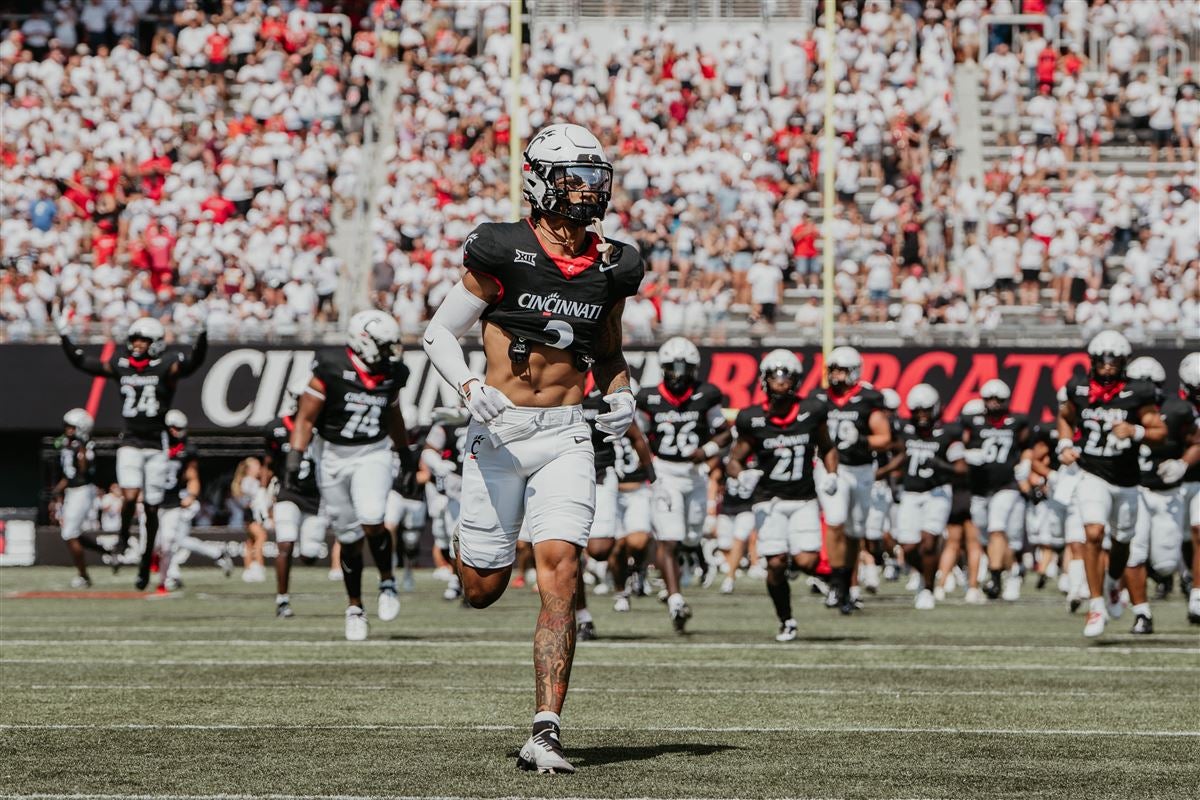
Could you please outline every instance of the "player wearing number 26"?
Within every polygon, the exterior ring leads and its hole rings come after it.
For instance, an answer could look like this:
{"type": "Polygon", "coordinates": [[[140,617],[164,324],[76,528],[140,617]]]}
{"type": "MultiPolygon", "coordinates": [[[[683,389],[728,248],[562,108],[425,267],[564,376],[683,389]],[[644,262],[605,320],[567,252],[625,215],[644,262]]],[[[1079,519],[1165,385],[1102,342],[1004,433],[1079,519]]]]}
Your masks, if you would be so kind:
{"type": "Polygon", "coordinates": [[[367,624],[361,597],[364,536],[380,574],[378,616],[384,622],[395,618],[399,610],[394,577],[392,539],[384,524],[386,501],[393,482],[393,450],[399,455],[401,471],[416,470],[415,457],[408,446],[407,430],[399,404],[399,393],[410,373],[401,360],[400,329],[394,318],[382,311],[368,310],[356,313],[349,322],[346,347],[320,350],[315,358],[310,382],[299,399],[286,460],[284,490],[300,490],[306,457],[315,430],[319,437],[318,487],[335,533],[342,544],[342,571],[349,602],[346,614],[346,639],[354,641],[367,638],[367,624]]]}
{"type": "Polygon", "coordinates": [[[1091,599],[1084,635],[1090,637],[1102,635],[1108,618],[1119,616],[1122,610],[1118,583],[1125,569],[1137,521],[1140,443],[1153,444],[1163,441],[1167,431],[1158,411],[1155,387],[1151,382],[1130,380],[1125,371],[1132,352],[1129,342],[1117,331],[1103,331],[1089,343],[1090,375],[1068,382],[1058,418],[1058,452],[1061,465],[1079,464],[1084,474],[1074,494],[1075,507],[1086,533],[1084,562],[1091,599]],[[1103,569],[1103,546],[1106,530],[1111,538],[1107,572],[1103,569]]]}

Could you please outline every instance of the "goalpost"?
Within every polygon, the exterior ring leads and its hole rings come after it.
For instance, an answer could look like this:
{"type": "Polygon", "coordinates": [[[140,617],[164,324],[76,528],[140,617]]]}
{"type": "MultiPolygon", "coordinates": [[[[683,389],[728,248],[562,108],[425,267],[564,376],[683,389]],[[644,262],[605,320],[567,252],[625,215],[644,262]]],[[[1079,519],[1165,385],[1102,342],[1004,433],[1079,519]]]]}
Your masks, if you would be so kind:
{"type": "MultiPolygon", "coordinates": [[[[825,0],[824,13],[826,40],[826,57],[824,65],[824,115],[823,146],[821,154],[821,165],[823,169],[823,253],[822,278],[823,300],[822,357],[827,360],[834,344],[834,256],[833,225],[835,207],[834,198],[835,145],[834,112],[836,49],[834,41],[835,33],[835,0],[825,0]]],[[[827,373],[822,369],[822,385],[827,386],[827,373]]]]}
{"type": "Polygon", "coordinates": [[[519,221],[521,209],[521,178],[522,168],[520,130],[521,126],[521,110],[520,83],[523,45],[522,38],[522,0],[510,0],[510,34],[512,38],[510,69],[509,124],[509,181],[510,221],[514,222],[519,221]]]}

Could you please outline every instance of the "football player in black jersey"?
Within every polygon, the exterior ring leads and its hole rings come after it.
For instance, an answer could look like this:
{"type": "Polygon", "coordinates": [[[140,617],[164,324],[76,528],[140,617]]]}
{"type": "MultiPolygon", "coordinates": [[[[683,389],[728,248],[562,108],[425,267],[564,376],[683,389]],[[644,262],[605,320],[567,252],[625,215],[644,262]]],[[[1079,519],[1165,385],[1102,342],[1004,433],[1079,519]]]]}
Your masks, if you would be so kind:
{"type": "MultiPolygon", "coordinates": [[[[427,506],[425,496],[425,487],[422,482],[431,476],[419,469],[404,470],[397,459],[395,475],[385,508],[384,524],[393,540],[397,564],[403,566],[402,591],[411,592],[416,588],[413,568],[419,555],[420,536],[427,522],[427,506]]],[[[424,448],[423,440],[425,431],[420,427],[413,427],[408,431],[409,447],[414,461],[418,459],[424,448]]]]}
{"type": "Polygon", "coordinates": [[[838,451],[840,483],[835,495],[822,497],[822,507],[827,527],[827,554],[832,571],[829,603],[848,615],[856,608],[856,598],[851,595],[851,582],[861,543],[865,536],[875,476],[874,452],[887,449],[891,442],[891,426],[885,412],[882,395],[871,386],[861,381],[862,357],[855,348],[843,346],[832,350],[825,364],[829,388],[815,392],[814,397],[827,406],[827,429],[838,451]]]}
{"type": "Polygon", "coordinates": [[[200,509],[201,488],[197,450],[188,437],[188,420],[183,412],[173,409],[165,414],[166,433],[164,442],[165,462],[162,471],[145,490],[146,503],[158,509],[160,534],[158,542],[160,579],[159,594],[175,590],[181,586],[180,569],[191,553],[197,553],[215,561],[227,578],[232,573],[233,561],[220,545],[210,541],[203,541],[191,535],[192,521],[200,509]]]}
{"type": "MultiPolygon", "coordinates": [[[[716,532],[718,550],[724,553],[726,562],[726,576],[723,580],[720,589],[721,594],[730,594],[734,591],[738,569],[746,553],[749,541],[755,530],[755,514],[753,508],[752,493],[736,478],[730,476],[724,468],[722,475],[716,532]]],[[[752,454],[747,467],[751,469],[755,467],[752,454]]]]}
{"type": "Polygon", "coordinates": [[[1098,333],[1088,345],[1090,369],[1087,379],[1074,379],[1067,384],[1067,397],[1060,407],[1058,422],[1058,457],[1063,465],[1078,463],[1084,472],[1073,498],[1085,530],[1084,560],[1090,599],[1084,635],[1092,638],[1102,634],[1108,619],[1122,614],[1119,581],[1125,569],[1138,515],[1139,443],[1155,445],[1165,440],[1166,428],[1158,412],[1155,389],[1147,382],[1129,380],[1125,372],[1132,349],[1124,336],[1114,330],[1098,333]],[[1106,528],[1112,537],[1106,571],[1103,546],[1106,528]]]}
{"type": "Polygon", "coordinates": [[[838,454],[827,431],[827,403],[815,397],[801,399],[798,393],[802,376],[801,362],[791,351],[780,349],[769,352],[760,363],[760,379],[768,402],[739,411],[735,423],[737,438],[729,454],[726,472],[751,494],[755,505],[759,554],[767,559],[767,588],[781,626],[775,640],[780,642],[795,640],[798,627],[792,611],[788,572],[790,568],[813,575],[819,562],[822,539],[821,520],[813,463],[819,457],[825,468],[819,489],[828,496],[836,493],[838,485],[838,454]],[[747,461],[752,455],[758,468],[747,469],[747,461]]]}
{"type": "Polygon", "coordinates": [[[993,599],[1002,595],[1005,601],[1018,601],[1021,585],[1019,555],[1023,546],[1025,503],[1013,472],[1028,444],[1029,424],[1025,416],[1009,412],[1011,390],[1001,379],[993,379],[984,383],[980,391],[985,408],[985,414],[964,417],[967,436],[965,456],[972,480],[970,517],[980,536],[985,538],[991,579],[984,592],[993,599]]]}
{"type": "Polygon", "coordinates": [[[1139,448],[1139,467],[1141,472],[1138,516],[1124,577],[1135,619],[1131,633],[1148,634],[1153,632],[1153,622],[1147,592],[1147,576],[1151,567],[1158,577],[1172,576],[1179,569],[1183,534],[1184,510],[1181,485],[1187,466],[1182,460],[1194,429],[1194,413],[1191,404],[1177,395],[1165,396],[1163,392],[1166,376],[1165,368],[1151,357],[1139,357],[1129,364],[1126,373],[1130,380],[1151,382],[1158,392],[1160,415],[1166,427],[1166,438],[1157,445],[1142,444],[1139,448]],[[1169,467],[1159,472],[1165,462],[1179,460],[1182,467],[1169,467]]]}
{"type": "MultiPolygon", "coordinates": [[[[116,467],[118,481],[124,497],[119,543],[111,561],[115,571],[119,566],[119,557],[125,552],[131,535],[138,496],[164,467],[163,456],[164,417],[173,402],[178,381],[194,373],[203,365],[207,351],[207,333],[201,326],[190,352],[166,351],[165,329],[158,320],[148,317],[135,320],[128,329],[126,354],[105,360],[85,354],[82,348],[70,340],[66,317],[58,317],[56,323],[62,346],[70,362],[85,373],[115,381],[121,392],[124,425],[120,435],[116,467]]],[[[158,527],[157,509],[146,507],[144,511],[147,540],[140,563],[136,585],[140,590],[148,586],[150,563],[158,527]]]]}
{"type": "Polygon", "coordinates": [[[290,390],[280,417],[269,424],[264,431],[265,447],[264,468],[275,476],[270,485],[275,494],[271,515],[278,551],[275,561],[276,585],[275,612],[278,619],[289,619],[295,616],[290,603],[290,572],[293,556],[299,542],[299,556],[306,560],[318,558],[328,527],[328,520],[321,512],[321,499],[317,484],[317,467],[314,456],[319,448],[310,443],[292,484],[286,485],[280,480],[287,464],[299,395],[304,391],[290,390]]]}
{"type": "Polygon", "coordinates": [[[895,539],[903,547],[906,562],[921,573],[922,583],[915,600],[917,610],[932,610],[935,605],[933,590],[941,539],[945,532],[952,508],[952,479],[955,473],[965,474],[963,435],[960,426],[943,424],[940,420],[941,402],[936,390],[928,384],[919,384],[909,391],[906,401],[911,419],[902,426],[900,433],[902,450],[880,473],[899,472],[902,490],[895,539]]]}
{"type": "MultiPolygon", "coordinates": [[[[890,435],[889,445],[872,453],[875,472],[870,498],[870,504],[865,525],[865,545],[866,555],[860,558],[863,568],[863,588],[870,593],[877,593],[880,583],[880,571],[888,565],[885,559],[885,535],[890,537],[893,532],[894,482],[896,477],[881,472],[899,449],[899,426],[898,411],[902,402],[898,394],[893,388],[886,388],[880,391],[883,402],[883,409],[889,425],[890,435]]],[[[895,544],[889,543],[888,553],[895,544]]]]}
{"type": "MultiPolygon", "coordinates": [[[[459,521],[461,505],[463,461],[466,454],[470,417],[464,408],[446,408],[434,410],[434,423],[426,436],[420,459],[432,478],[426,488],[427,505],[433,520],[433,533],[436,546],[448,563],[454,562],[449,541],[459,521]]],[[[457,574],[451,574],[442,598],[450,602],[462,597],[462,584],[457,574]]]]}
{"type": "Polygon", "coordinates": [[[723,413],[721,392],[715,387],[699,380],[700,352],[691,341],[683,337],[672,337],[659,348],[658,357],[664,380],[656,387],[643,387],[637,397],[637,405],[654,460],[656,481],[653,485],[653,523],[657,564],[666,585],[668,612],[675,630],[681,633],[692,613],[680,591],[680,571],[677,548],[700,545],[708,505],[708,461],[715,458],[733,437],[723,413]]]}
{"type": "Polygon", "coordinates": [[[613,442],[615,454],[614,469],[618,482],[615,528],[616,543],[610,557],[609,569],[615,588],[613,610],[620,613],[630,611],[630,597],[645,588],[644,571],[651,539],[652,487],[654,480],[653,458],[647,441],[639,426],[634,423],[626,432],[625,436],[613,442]]]}
{"type": "Polygon", "coordinates": [[[1193,352],[1182,359],[1178,370],[1179,384],[1179,396],[1189,404],[1194,416],[1194,428],[1181,463],[1165,462],[1159,468],[1164,478],[1173,477],[1182,466],[1184,475],[1182,487],[1185,522],[1184,527],[1190,531],[1190,540],[1185,542],[1184,557],[1190,563],[1192,585],[1188,592],[1188,619],[1193,624],[1200,624],[1200,546],[1200,352],[1193,352]]]}
{"type": "Polygon", "coordinates": [[[596,138],[580,125],[556,124],[538,131],[525,150],[524,195],[533,208],[531,218],[514,223],[483,223],[463,242],[466,273],[434,314],[423,339],[430,360],[450,386],[462,395],[473,418],[464,470],[462,512],[455,551],[466,598],[476,608],[494,603],[508,586],[517,540],[524,521],[531,534],[542,606],[535,634],[536,710],[532,735],[520,752],[518,766],[541,772],[570,772],[574,769],[563,756],[559,727],[576,641],[574,602],[580,559],[594,515],[595,473],[589,430],[580,407],[590,369],[610,409],[596,417],[596,425],[612,437],[619,437],[633,421],[635,410],[622,348],[621,318],[625,299],[638,291],[644,274],[643,258],[631,244],[605,240],[600,227],[611,193],[613,170],[596,138]],[[475,376],[465,362],[461,340],[481,322],[487,375],[475,376]]]}
{"type": "Polygon", "coordinates": [[[71,589],[89,588],[92,584],[87,569],[84,553],[85,548],[102,553],[107,552],[94,539],[83,534],[83,530],[96,498],[94,455],[94,443],[89,439],[94,421],[83,408],[74,408],[63,416],[63,432],[54,443],[59,455],[58,464],[59,479],[53,490],[54,495],[61,498],[59,509],[61,536],[67,547],[78,574],[71,580],[71,589]]]}
{"type": "Polygon", "coordinates": [[[301,395],[286,456],[285,489],[298,489],[314,431],[319,438],[317,486],[341,547],[341,564],[348,600],[344,627],[347,641],[365,640],[369,631],[362,601],[363,539],[367,541],[380,576],[377,615],[388,622],[399,614],[391,536],[383,524],[388,494],[393,480],[393,451],[398,455],[403,470],[416,470],[415,458],[408,446],[407,431],[398,395],[407,380],[408,370],[401,361],[400,329],[393,317],[379,310],[356,312],[348,324],[347,346],[317,351],[309,384],[301,395]]]}
{"type": "MultiPolygon", "coordinates": [[[[969,474],[954,473],[951,477],[952,500],[937,571],[939,579],[934,589],[934,602],[942,602],[955,585],[954,569],[958,565],[960,556],[965,550],[967,567],[964,577],[967,588],[963,602],[970,604],[981,604],[987,602],[979,587],[979,570],[985,544],[970,518],[973,492],[984,493],[973,469],[969,474]]],[[[962,420],[986,416],[987,408],[982,398],[973,398],[965,403],[961,412],[962,420]]]]}

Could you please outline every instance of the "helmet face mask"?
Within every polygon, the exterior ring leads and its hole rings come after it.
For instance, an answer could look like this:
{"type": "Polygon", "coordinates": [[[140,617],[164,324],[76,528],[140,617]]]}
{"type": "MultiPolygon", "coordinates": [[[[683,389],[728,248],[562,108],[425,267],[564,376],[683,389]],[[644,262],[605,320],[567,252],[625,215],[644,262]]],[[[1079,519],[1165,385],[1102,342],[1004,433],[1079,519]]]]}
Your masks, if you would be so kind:
{"type": "Polygon", "coordinates": [[[1110,353],[1103,353],[1091,356],[1091,377],[1098,383],[1106,385],[1118,382],[1124,375],[1127,359],[1126,357],[1110,353]]]}
{"type": "Polygon", "coordinates": [[[672,393],[677,395],[682,394],[695,386],[697,382],[697,370],[696,366],[682,359],[679,359],[668,363],[662,364],[663,382],[672,393]]]}
{"type": "Polygon", "coordinates": [[[764,390],[771,401],[794,397],[798,393],[801,376],[797,373],[782,367],[777,367],[763,374],[762,382],[764,390]]]}
{"type": "Polygon", "coordinates": [[[571,124],[556,124],[545,128],[532,138],[524,153],[524,195],[536,213],[551,214],[585,226],[604,216],[611,198],[614,168],[603,155],[599,140],[583,127],[571,124]]]}
{"type": "Polygon", "coordinates": [[[376,373],[388,366],[398,363],[402,357],[402,349],[399,326],[391,316],[379,310],[367,310],[356,313],[350,320],[347,335],[347,345],[371,372],[376,373]]]}
{"type": "Polygon", "coordinates": [[[127,333],[127,347],[131,356],[135,358],[142,358],[159,355],[165,347],[165,331],[161,323],[153,318],[147,317],[136,320],[131,324],[127,333]]]}
{"type": "Polygon", "coordinates": [[[844,346],[833,349],[827,362],[827,375],[829,386],[835,392],[840,394],[850,390],[859,382],[862,364],[861,355],[853,348],[844,346]]]}
{"type": "Polygon", "coordinates": [[[1131,355],[1131,348],[1127,339],[1120,332],[1108,330],[1097,334],[1089,344],[1087,351],[1090,359],[1090,378],[1100,385],[1110,385],[1124,379],[1126,367],[1131,355]]]}

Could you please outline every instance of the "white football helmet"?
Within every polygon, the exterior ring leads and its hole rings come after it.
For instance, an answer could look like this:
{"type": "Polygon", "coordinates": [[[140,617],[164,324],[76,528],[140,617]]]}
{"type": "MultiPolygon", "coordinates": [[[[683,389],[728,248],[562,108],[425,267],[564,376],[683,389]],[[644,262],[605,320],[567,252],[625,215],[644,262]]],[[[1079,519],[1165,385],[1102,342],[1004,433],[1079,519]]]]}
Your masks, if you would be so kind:
{"type": "Polygon", "coordinates": [[[1011,390],[1005,382],[997,378],[985,382],[980,391],[981,399],[985,406],[985,411],[994,414],[1002,414],[1007,411],[1011,395],[1011,390]]]}
{"type": "Polygon", "coordinates": [[[1124,377],[1127,362],[1132,351],[1130,344],[1122,334],[1116,331],[1108,330],[1097,334],[1088,345],[1087,351],[1091,361],[1090,372],[1092,379],[1099,383],[1113,383],[1120,380],[1124,377]],[[1100,370],[1105,366],[1113,366],[1117,369],[1113,374],[1103,375],[1100,370]]]}
{"type": "Polygon", "coordinates": [[[395,364],[400,361],[402,353],[400,327],[391,315],[381,310],[369,309],[357,313],[350,319],[347,332],[347,343],[352,352],[372,371],[377,371],[390,364],[395,364]]]}
{"type": "Polygon", "coordinates": [[[975,398],[966,402],[962,408],[961,415],[965,417],[980,416],[985,414],[987,410],[983,398],[975,398]]]}
{"type": "Polygon", "coordinates": [[[881,389],[881,394],[883,398],[885,407],[891,411],[895,411],[899,409],[901,405],[901,399],[898,393],[893,389],[889,388],[881,389]]]}
{"type": "Polygon", "coordinates": [[[1142,356],[1131,361],[1126,369],[1127,377],[1134,380],[1142,380],[1149,381],[1161,387],[1166,382],[1166,372],[1161,363],[1149,356],[1142,356]]]}
{"type": "Polygon", "coordinates": [[[89,438],[93,428],[94,422],[90,414],[84,408],[73,408],[66,413],[63,418],[64,426],[74,427],[76,438],[85,440],[89,438]]]}
{"type": "Polygon", "coordinates": [[[1179,368],[1179,379],[1181,387],[1189,396],[1193,403],[1200,403],[1200,352],[1193,352],[1183,358],[1179,368]]]}
{"type": "Polygon", "coordinates": [[[612,195],[613,165],[605,158],[600,141],[587,129],[575,124],[554,124],[541,129],[530,141],[524,152],[523,193],[535,211],[562,216],[583,225],[589,225],[603,218],[612,195]],[[570,192],[588,193],[596,199],[589,202],[571,202],[570,192]]]}
{"type": "Polygon", "coordinates": [[[148,341],[147,353],[151,356],[156,356],[162,353],[165,347],[165,329],[160,321],[151,317],[145,317],[134,321],[129,327],[127,333],[127,346],[132,353],[134,340],[139,339],[148,341]]]}
{"type": "Polygon", "coordinates": [[[936,390],[928,384],[920,383],[911,389],[906,399],[906,403],[913,421],[919,427],[930,427],[936,422],[940,409],[940,399],[936,390]]]}
{"type": "Polygon", "coordinates": [[[831,376],[829,381],[831,386],[842,391],[852,388],[860,379],[862,364],[862,357],[855,348],[847,346],[841,346],[832,350],[826,363],[826,372],[827,376],[833,369],[845,370],[847,374],[846,381],[834,383],[831,376]]]}
{"type": "Polygon", "coordinates": [[[786,377],[790,379],[789,389],[782,396],[794,396],[799,389],[802,373],[802,366],[800,360],[792,351],[784,349],[776,349],[765,355],[760,364],[759,378],[764,391],[770,399],[775,399],[777,394],[772,392],[769,382],[772,377],[786,377]]]}
{"type": "Polygon", "coordinates": [[[183,431],[186,431],[188,427],[188,419],[184,412],[177,409],[171,409],[166,414],[164,420],[166,427],[183,431]]]}
{"type": "Polygon", "coordinates": [[[697,381],[701,359],[700,352],[694,343],[685,337],[677,336],[666,341],[658,350],[658,359],[663,375],[663,381],[670,391],[677,394],[683,393],[694,386],[697,381]]]}

